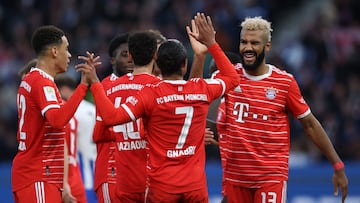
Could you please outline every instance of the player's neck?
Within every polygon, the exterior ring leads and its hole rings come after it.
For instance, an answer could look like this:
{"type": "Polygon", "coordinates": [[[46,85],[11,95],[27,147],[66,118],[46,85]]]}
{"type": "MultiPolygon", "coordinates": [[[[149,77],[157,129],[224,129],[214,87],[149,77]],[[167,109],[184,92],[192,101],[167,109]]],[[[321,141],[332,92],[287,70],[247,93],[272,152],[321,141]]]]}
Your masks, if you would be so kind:
{"type": "Polygon", "coordinates": [[[135,66],[133,71],[133,75],[141,74],[145,73],[152,74],[152,65],[148,65],[144,66],[135,66]]]}
{"type": "Polygon", "coordinates": [[[56,72],[52,66],[53,66],[50,62],[45,59],[38,58],[37,65],[36,63],[36,68],[38,68],[50,75],[50,76],[54,77],[56,76],[56,72]]]}
{"type": "Polygon", "coordinates": [[[183,76],[177,74],[173,74],[173,75],[166,76],[162,76],[162,79],[165,80],[183,80],[183,76]]]}
{"type": "Polygon", "coordinates": [[[261,63],[259,67],[253,70],[245,70],[247,74],[255,76],[258,76],[266,74],[269,70],[269,68],[265,63],[261,63]]]}

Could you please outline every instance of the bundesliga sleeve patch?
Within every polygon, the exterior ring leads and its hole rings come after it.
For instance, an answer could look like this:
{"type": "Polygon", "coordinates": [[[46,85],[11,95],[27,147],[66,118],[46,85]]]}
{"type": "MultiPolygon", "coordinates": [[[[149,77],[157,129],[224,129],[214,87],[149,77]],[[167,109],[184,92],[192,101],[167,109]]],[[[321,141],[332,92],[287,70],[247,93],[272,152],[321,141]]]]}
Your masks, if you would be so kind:
{"type": "Polygon", "coordinates": [[[55,89],[53,87],[49,86],[45,86],[44,88],[43,86],[45,96],[47,101],[57,101],[57,98],[55,93],[55,89]]]}

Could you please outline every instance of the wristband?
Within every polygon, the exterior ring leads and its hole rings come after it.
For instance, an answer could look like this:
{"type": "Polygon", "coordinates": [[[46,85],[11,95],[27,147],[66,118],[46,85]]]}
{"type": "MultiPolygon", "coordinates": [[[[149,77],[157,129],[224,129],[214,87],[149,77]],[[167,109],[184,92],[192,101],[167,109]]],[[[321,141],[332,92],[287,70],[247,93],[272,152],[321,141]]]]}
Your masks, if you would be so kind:
{"type": "Polygon", "coordinates": [[[335,171],[338,170],[345,168],[344,167],[344,163],[342,161],[338,161],[340,162],[335,162],[337,163],[333,164],[333,167],[335,171]]]}

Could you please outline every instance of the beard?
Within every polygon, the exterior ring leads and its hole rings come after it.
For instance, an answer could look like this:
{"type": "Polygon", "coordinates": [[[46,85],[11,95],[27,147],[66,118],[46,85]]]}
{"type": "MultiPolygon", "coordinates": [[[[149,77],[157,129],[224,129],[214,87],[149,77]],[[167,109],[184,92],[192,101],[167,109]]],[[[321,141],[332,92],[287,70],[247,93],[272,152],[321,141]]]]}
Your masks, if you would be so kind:
{"type": "Polygon", "coordinates": [[[259,55],[258,56],[256,52],[245,52],[242,54],[240,53],[242,65],[243,66],[245,70],[253,71],[257,69],[260,65],[264,59],[265,57],[265,47],[259,55]],[[256,58],[254,63],[250,64],[246,64],[244,58],[244,56],[242,55],[246,53],[254,53],[256,58]]]}

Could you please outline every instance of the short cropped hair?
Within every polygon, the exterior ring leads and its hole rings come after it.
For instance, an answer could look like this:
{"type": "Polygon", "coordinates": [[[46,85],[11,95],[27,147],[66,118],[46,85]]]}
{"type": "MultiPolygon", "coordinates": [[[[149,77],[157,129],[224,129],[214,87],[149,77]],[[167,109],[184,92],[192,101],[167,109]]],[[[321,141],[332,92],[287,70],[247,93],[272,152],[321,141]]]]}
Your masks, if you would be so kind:
{"type": "Polygon", "coordinates": [[[260,16],[256,16],[258,17],[247,17],[241,24],[242,29],[249,30],[260,30],[264,33],[265,41],[267,42],[271,42],[271,32],[273,31],[271,27],[271,23],[260,16]]]}
{"type": "Polygon", "coordinates": [[[65,34],[61,29],[53,25],[47,25],[39,27],[34,33],[33,33],[31,42],[34,50],[37,55],[42,55],[47,48],[51,45],[60,45],[62,42],[62,37],[66,35],[65,34]]]}
{"type": "Polygon", "coordinates": [[[185,48],[181,42],[175,39],[169,39],[161,44],[158,50],[158,54],[156,62],[163,76],[167,76],[175,74],[181,75],[181,68],[185,65],[187,57],[187,53],[185,48]]]}
{"type": "Polygon", "coordinates": [[[120,45],[128,42],[129,33],[125,33],[123,34],[118,35],[111,40],[109,45],[108,52],[109,56],[111,57],[115,57],[116,55],[115,50],[116,52],[116,50],[120,45]]]}
{"type": "Polygon", "coordinates": [[[149,31],[138,31],[131,34],[130,35],[128,41],[129,52],[132,56],[133,60],[135,66],[143,66],[149,64],[153,58],[157,50],[157,41],[156,37],[154,33],[149,31]]]}

